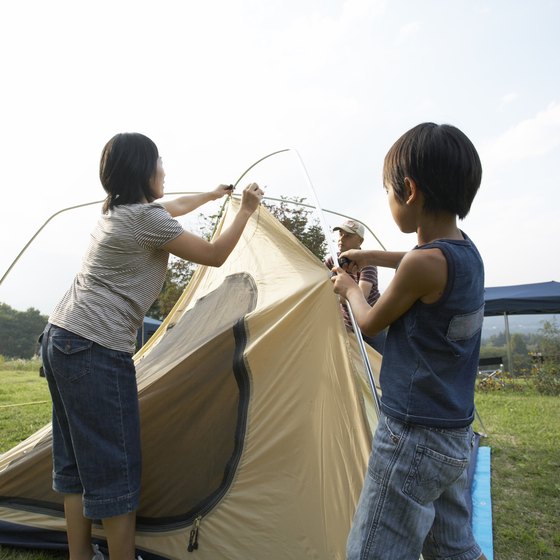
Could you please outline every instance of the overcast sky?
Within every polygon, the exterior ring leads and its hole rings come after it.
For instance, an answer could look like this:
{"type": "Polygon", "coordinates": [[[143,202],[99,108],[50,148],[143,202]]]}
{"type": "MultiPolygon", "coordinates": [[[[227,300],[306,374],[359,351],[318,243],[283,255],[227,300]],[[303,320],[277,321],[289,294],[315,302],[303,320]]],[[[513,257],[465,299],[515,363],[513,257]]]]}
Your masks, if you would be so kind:
{"type": "MultiPolygon", "coordinates": [[[[23,246],[49,216],[62,208],[104,198],[98,178],[99,156],[104,143],[117,132],[136,131],[150,136],[157,144],[166,169],[166,191],[198,191],[233,182],[257,159],[280,148],[295,147],[303,160],[322,206],[364,220],[388,249],[407,250],[415,244],[414,236],[401,234],[391,219],[381,181],[382,160],[390,145],[405,131],[422,121],[455,124],[469,136],[479,151],[483,165],[483,183],[470,213],[461,226],[477,244],[486,262],[486,286],[560,280],[559,250],[560,74],[560,0],[311,0],[97,1],[32,0],[0,3],[0,40],[2,80],[0,111],[2,186],[0,274],[4,273],[23,246]]],[[[48,314],[71,282],[100,209],[96,206],[60,215],[46,227],[0,287],[0,301],[22,310],[32,306],[48,314]]],[[[299,196],[312,200],[295,154],[288,152],[266,160],[245,179],[259,181],[270,197],[299,196]]],[[[365,247],[376,247],[375,241],[367,237],[365,247]]]]}

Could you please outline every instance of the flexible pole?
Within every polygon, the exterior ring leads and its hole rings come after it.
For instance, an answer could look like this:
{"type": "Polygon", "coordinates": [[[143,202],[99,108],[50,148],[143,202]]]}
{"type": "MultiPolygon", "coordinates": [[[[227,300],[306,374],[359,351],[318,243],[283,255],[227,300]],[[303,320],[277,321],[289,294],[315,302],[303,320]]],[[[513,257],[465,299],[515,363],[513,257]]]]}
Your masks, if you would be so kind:
{"type": "MultiPolygon", "coordinates": [[[[380,411],[380,401],[375,382],[375,380],[369,359],[365,348],[365,344],[350,305],[348,301],[348,308],[349,314],[365,368],[367,373],[368,379],[373,396],[377,416],[379,419],[380,411]]],[[[299,153],[295,148],[289,149],[294,152],[297,157],[306,178],[309,189],[313,196],[319,216],[321,225],[325,236],[331,257],[336,265],[340,266],[336,249],[333,244],[331,238],[329,228],[317,195],[303,161],[299,153]]]]}
{"type": "Polygon", "coordinates": [[[51,220],[61,213],[79,208],[101,203],[104,201],[96,201],[92,202],[81,204],[61,209],[50,216],[28,241],[12,262],[8,268],[5,272],[0,280],[0,285],[1,285],[12,269],[30,245],[51,220]]]}

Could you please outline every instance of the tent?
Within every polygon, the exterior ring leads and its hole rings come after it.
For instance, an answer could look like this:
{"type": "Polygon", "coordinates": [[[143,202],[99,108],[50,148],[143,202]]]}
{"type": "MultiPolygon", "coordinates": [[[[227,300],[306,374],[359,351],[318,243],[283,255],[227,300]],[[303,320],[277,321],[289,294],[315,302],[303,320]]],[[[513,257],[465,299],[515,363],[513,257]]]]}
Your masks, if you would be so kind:
{"type": "MultiPolygon", "coordinates": [[[[262,207],[252,217],[233,253],[221,268],[200,267],[171,313],[148,343],[136,354],[143,446],[142,498],[138,514],[136,545],[144,560],[166,558],[199,560],[265,558],[269,560],[312,559],[344,559],[346,539],[364,478],[376,420],[371,396],[355,337],[346,332],[326,267],[262,207]]],[[[51,490],[51,429],[47,426],[0,457],[0,543],[38,548],[64,549],[66,540],[61,497],[51,490]]],[[[239,200],[232,199],[217,231],[227,226],[239,208],[239,200]]],[[[94,523],[94,539],[103,547],[105,541],[101,523],[94,523]]],[[[379,371],[380,355],[367,348],[374,373],[379,371]]]]}
{"type": "Polygon", "coordinates": [[[147,316],[144,317],[142,327],[138,330],[137,335],[137,347],[138,349],[142,347],[158,329],[162,322],[156,319],[147,316]]]}
{"type": "Polygon", "coordinates": [[[512,371],[512,359],[508,315],[551,314],[560,313],[560,283],[553,281],[541,283],[485,288],[485,303],[484,316],[491,316],[504,315],[506,343],[508,357],[508,368],[512,371]]]}
{"type": "Polygon", "coordinates": [[[491,287],[485,289],[485,316],[528,314],[549,314],[560,313],[560,282],[551,281],[549,282],[499,287],[491,287]]]}

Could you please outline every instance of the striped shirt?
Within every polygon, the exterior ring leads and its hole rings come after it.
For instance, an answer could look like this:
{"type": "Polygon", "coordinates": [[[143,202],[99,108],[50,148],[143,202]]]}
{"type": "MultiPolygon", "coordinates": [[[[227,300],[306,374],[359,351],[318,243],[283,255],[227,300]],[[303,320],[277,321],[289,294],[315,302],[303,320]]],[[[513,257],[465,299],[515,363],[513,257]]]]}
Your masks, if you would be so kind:
{"type": "MultiPolygon", "coordinates": [[[[367,303],[371,306],[373,306],[379,298],[380,294],[378,288],[378,271],[376,266],[368,265],[361,269],[357,274],[349,273],[356,283],[360,283],[360,280],[373,284],[366,298],[367,303]]],[[[352,323],[346,303],[341,303],[341,309],[345,325],[352,330],[352,323]]],[[[329,256],[325,261],[325,263],[330,270],[333,266],[333,259],[329,256]]]]}
{"type": "Polygon", "coordinates": [[[159,203],[140,204],[119,205],[101,217],[91,235],[91,240],[80,269],[72,284],[49,318],[49,322],[95,342],[110,349],[130,353],[135,351],[136,332],[141,325],[146,312],[159,295],[165,278],[169,254],[160,247],[179,236],[183,231],[181,224],[171,216],[159,203]]]}

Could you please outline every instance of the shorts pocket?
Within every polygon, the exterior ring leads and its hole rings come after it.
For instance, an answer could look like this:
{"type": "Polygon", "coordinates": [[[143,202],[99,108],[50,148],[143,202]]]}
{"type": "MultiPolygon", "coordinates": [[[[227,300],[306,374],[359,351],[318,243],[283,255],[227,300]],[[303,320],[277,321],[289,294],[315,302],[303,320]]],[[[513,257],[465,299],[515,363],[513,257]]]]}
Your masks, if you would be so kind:
{"type": "Polygon", "coordinates": [[[90,373],[91,372],[92,352],[93,342],[68,331],[60,330],[52,334],[51,340],[52,346],[51,364],[55,375],[69,382],[73,382],[90,373]]]}
{"type": "Polygon", "coordinates": [[[461,477],[468,465],[469,459],[457,458],[448,456],[422,445],[417,445],[411,466],[403,487],[403,492],[419,503],[424,504],[434,501],[440,496],[442,492],[461,477]]]}

